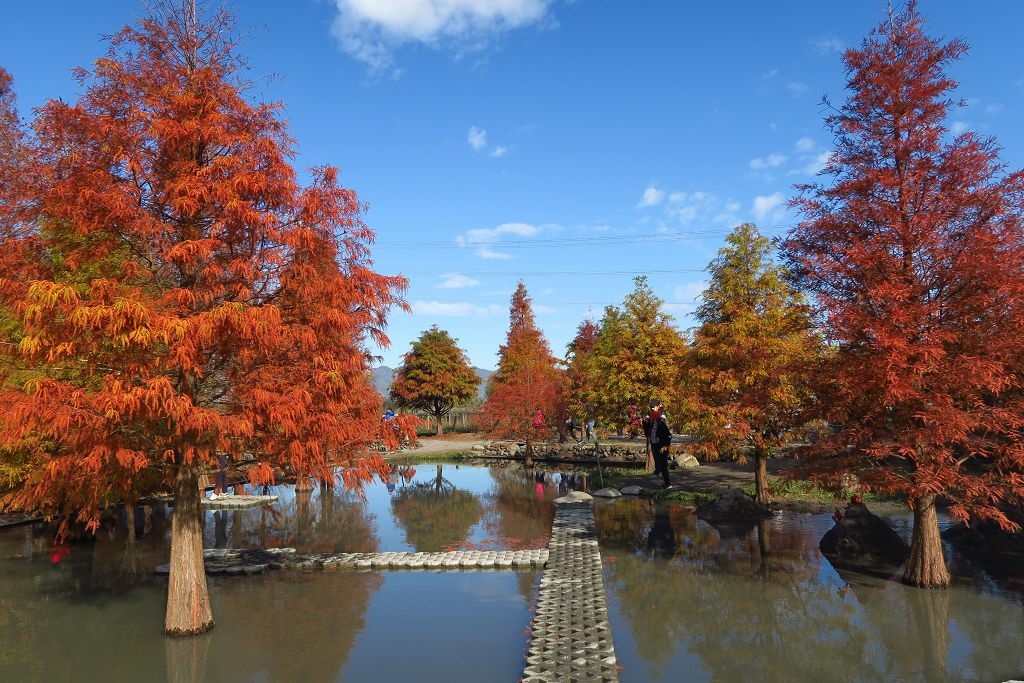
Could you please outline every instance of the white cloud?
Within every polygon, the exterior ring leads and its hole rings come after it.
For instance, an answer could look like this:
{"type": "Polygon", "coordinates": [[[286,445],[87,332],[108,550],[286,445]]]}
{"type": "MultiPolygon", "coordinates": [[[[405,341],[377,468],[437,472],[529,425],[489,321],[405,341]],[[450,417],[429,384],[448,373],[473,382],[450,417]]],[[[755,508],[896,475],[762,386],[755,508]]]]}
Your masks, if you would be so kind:
{"type": "Polygon", "coordinates": [[[796,151],[802,153],[807,153],[813,151],[815,147],[815,143],[813,139],[808,136],[804,136],[796,141],[795,146],[796,151]]]}
{"type": "Polygon", "coordinates": [[[523,237],[533,236],[539,233],[539,228],[530,224],[520,223],[506,223],[493,228],[486,228],[472,229],[461,235],[456,237],[456,242],[460,244],[469,244],[492,243],[499,240],[502,235],[513,235],[523,237]]]}
{"type": "Polygon", "coordinates": [[[765,158],[758,158],[752,159],[749,163],[751,169],[756,170],[764,170],[768,168],[775,168],[780,166],[786,162],[787,158],[785,155],[776,152],[769,155],[765,158]]]}
{"type": "Polygon", "coordinates": [[[478,257],[487,260],[509,260],[513,258],[512,255],[506,253],[493,251],[489,246],[481,246],[475,252],[478,257]]]}
{"type": "Polygon", "coordinates": [[[484,317],[502,312],[502,307],[497,305],[481,306],[468,302],[446,302],[417,300],[411,303],[411,307],[414,315],[426,315],[460,317],[484,317]]]}
{"type": "Polygon", "coordinates": [[[784,203],[784,197],[780,191],[768,196],[756,196],[753,202],[752,211],[756,221],[776,220],[781,217],[782,213],[781,209],[784,203]]]}
{"type": "Polygon", "coordinates": [[[499,158],[505,155],[509,150],[509,148],[504,146],[495,146],[490,153],[490,156],[494,157],[499,158]]]}
{"type": "Polygon", "coordinates": [[[966,131],[970,128],[970,123],[963,121],[954,121],[949,128],[954,135],[958,135],[966,131]]]}
{"type": "Polygon", "coordinates": [[[453,289],[477,286],[479,281],[458,273],[445,273],[443,282],[436,286],[440,288],[453,289]]]}
{"type": "Polygon", "coordinates": [[[809,175],[815,175],[820,171],[825,168],[832,154],[832,151],[823,151],[811,157],[802,169],[804,174],[809,175]]]}
{"type": "Polygon", "coordinates": [[[704,191],[684,192],[677,192],[669,193],[668,202],[665,211],[668,215],[684,225],[696,222],[710,222],[718,224],[733,224],[737,222],[734,213],[740,206],[731,200],[723,200],[713,193],[704,191]]]}
{"type": "Polygon", "coordinates": [[[491,247],[501,242],[503,236],[530,237],[539,233],[540,229],[533,225],[522,223],[506,223],[493,228],[482,228],[469,230],[461,235],[456,236],[455,243],[461,246],[471,246],[476,247],[476,254],[479,258],[491,260],[507,260],[513,258],[510,254],[498,251],[491,247]]]}
{"type": "Polygon", "coordinates": [[[641,199],[637,206],[639,208],[649,207],[661,203],[665,196],[665,192],[653,186],[650,186],[645,189],[641,199]]]}
{"type": "Polygon", "coordinates": [[[998,113],[1004,109],[1004,105],[996,103],[986,105],[985,110],[986,113],[993,114],[998,113]]]}
{"type": "Polygon", "coordinates": [[[467,136],[468,143],[475,151],[479,151],[485,147],[487,143],[487,135],[486,130],[481,129],[474,126],[469,129],[467,136]]]}
{"type": "Polygon", "coordinates": [[[338,12],[331,29],[344,51],[369,65],[374,72],[381,72],[391,67],[394,51],[405,44],[418,43],[437,48],[452,46],[459,50],[479,50],[486,46],[488,39],[501,33],[539,22],[545,18],[551,0],[333,0],[338,12]]]}
{"type": "Polygon", "coordinates": [[[813,46],[816,52],[820,54],[834,54],[843,52],[844,47],[843,43],[837,38],[828,38],[826,39],[820,39],[814,42],[813,46]]]}
{"type": "Polygon", "coordinates": [[[806,92],[809,88],[808,84],[801,82],[790,82],[786,84],[786,88],[794,95],[801,95],[806,92]]]}
{"type": "Polygon", "coordinates": [[[772,69],[762,74],[761,78],[766,80],[771,79],[777,77],[781,72],[777,69],[772,69]]]}

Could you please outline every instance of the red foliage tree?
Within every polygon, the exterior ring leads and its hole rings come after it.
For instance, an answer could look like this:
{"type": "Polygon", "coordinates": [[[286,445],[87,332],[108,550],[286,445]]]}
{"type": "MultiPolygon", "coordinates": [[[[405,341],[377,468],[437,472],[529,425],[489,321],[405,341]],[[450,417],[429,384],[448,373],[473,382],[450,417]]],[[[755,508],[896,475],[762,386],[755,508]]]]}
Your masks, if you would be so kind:
{"type": "Polygon", "coordinates": [[[51,100],[39,113],[34,125],[47,180],[30,202],[37,209],[35,234],[54,265],[53,272],[34,281],[21,298],[11,299],[25,333],[19,348],[24,362],[37,365],[41,375],[1,398],[8,412],[0,428],[0,444],[31,444],[44,461],[16,501],[25,508],[72,516],[95,529],[101,507],[111,500],[135,498],[153,488],[172,488],[175,500],[165,632],[191,635],[213,627],[203,563],[199,477],[224,455],[245,464],[252,484],[271,483],[275,467],[301,478],[333,479],[333,468],[342,464],[345,483],[353,486],[389,468],[379,456],[367,453],[368,442],[381,438],[395,443],[400,435],[381,428],[381,400],[369,380],[367,336],[386,344],[382,330],[388,310],[402,302],[405,280],[372,272],[368,246],[374,235],[363,223],[356,193],[339,186],[336,168],[314,168],[312,186],[301,188],[289,160],[294,153],[277,105],[252,105],[245,100],[231,17],[223,12],[206,15],[168,1],[134,27],[121,29],[92,73],[78,72],[85,90],[76,105],[51,100]]]}
{"type": "Polygon", "coordinates": [[[1015,526],[999,509],[999,501],[1024,495],[1021,383],[1024,234],[1021,222],[1022,172],[1006,173],[994,141],[969,132],[950,138],[944,124],[955,85],[943,68],[966,52],[963,41],[940,42],[926,36],[914,2],[902,13],[893,13],[857,48],[844,53],[850,98],[826,123],[836,135],[836,149],[824,173],[834,179],[832,185],[808,184],[793,204],[806,218],[789,236],[785,246],[801,284],[817,298],[826,334],[838,347],[826,374],[835,380],[819,394],[829,397],[831,418],[843,427],[815,449],[820,478],[836,478],[851,469],[870,490],[906,493],[914,513],[912,552],[903,576],[907,584],[938,587],[949,583],[936,520],[936,495],[946,497],[952,517],[991,519],[1010,529],[1015,526]]]}
{"type": "Polygon", "coordinates": [[[542,437],[560,421],[564,408],[562,374],[543,334],[535,325],[531,302],[524,284],[520,282],[511,299],[510,314],[510,326],[505,345],[500,346],[498,367],[490,378],[488,399],[483,407],[483,422],[492,436],[525,440],[527,461],[532,458],[532,443],[542,437]],[[533,423],[538,407],[543,411],[545,422],[539,434],[533,423]]]}

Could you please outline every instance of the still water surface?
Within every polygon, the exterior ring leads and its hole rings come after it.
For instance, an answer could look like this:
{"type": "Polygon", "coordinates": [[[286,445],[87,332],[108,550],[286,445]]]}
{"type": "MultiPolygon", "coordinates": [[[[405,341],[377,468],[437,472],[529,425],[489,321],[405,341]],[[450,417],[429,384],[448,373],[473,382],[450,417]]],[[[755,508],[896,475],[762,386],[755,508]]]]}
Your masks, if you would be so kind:
{"type": "MultiPolygon", "coordinates": [[[[522,675],[531,612],[537,597],[539,572],[273,572],[251,577],[209,577],[216,629],[195,639],[171,640],[161,634],[166,584],[152,569],[168,559],[169,525],[157,509],[138,519],[139,537],[129,546],[125,531],[110,525],[93,541],[54,551],[48,530],[28,526],[0,531],[0,681],[516,681],[522,675]]],[[[720,531],[696,519],[688,508],[626,498],[595,504],[614,641],[623,681],[1000,681],[1024,675],[1024,599],[953,553],[949,559],[958,583],[949,591],[915,591],[881,576],[836,571],[816,550],[819,538],[832,524],[828,516],[784,513],[759,528],[720,531]]],[[[271,491],[282,498],[272,509],[206,513],[206,547],[289,547],[319,552],[529,548],[546,546],[553,516],[553,499],[570,488],[587,488],[585,479],[552,473],[430,463],[368,487],[363,498],[345,491],[297,493],[287,486],[271,491]]],[[[905,534],[907,517],[896,517],[891,523],[905,534]]]]}

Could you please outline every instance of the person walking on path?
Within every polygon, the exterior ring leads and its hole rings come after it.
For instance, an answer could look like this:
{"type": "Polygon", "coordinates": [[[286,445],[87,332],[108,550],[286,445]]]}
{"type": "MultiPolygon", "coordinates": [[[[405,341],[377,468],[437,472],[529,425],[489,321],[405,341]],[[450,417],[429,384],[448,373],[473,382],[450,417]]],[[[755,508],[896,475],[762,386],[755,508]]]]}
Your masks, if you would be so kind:
{"type": "Polygon", "coordinates": [[[668,466],[669,447],[671,442],[671,431],[668,426],[663,410],[663,405],[661,401],[656,399],[651,401],[651,412],[644,421],[644,430],[649,440],[655,465],[654,474],[661,473],[663,481],[663,488],[669,488],[671,484],[668,466]]]}
{"type": "Polygon", "coordinates": [[[593,406],[587,404],[585,408],[586,413],[585,432],[585,443],[589,443],[592,436],[595,443],[597,443],[598,439],[595,429],[596,423],[595,412],[593,406]]]}

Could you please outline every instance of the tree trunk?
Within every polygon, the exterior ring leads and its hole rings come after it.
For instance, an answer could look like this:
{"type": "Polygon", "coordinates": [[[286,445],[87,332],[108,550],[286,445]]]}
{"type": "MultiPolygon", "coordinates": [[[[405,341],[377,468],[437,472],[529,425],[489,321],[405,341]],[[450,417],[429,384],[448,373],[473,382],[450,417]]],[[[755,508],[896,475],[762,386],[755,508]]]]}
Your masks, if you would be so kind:
{"type": "Polygon", "coordinates": [[[124,504],[127,538],[129,545],[133,545],[136,540],[135,515],[135,501],[125,502],[124,504]]]}
{"type": "Polygon", "coordinates": [[[648,472],[653,472],[655,466],[653,450],[649,436],[646,440],[646,454],[645,467],[648,472]]]}
{"type": "Polygon", "coordinates": [[[438,414],[436,416],[436,436],[443,436],[442,415],[438,414]]]}
{"type": "Polygon", "coordinates": [[[754,450],[755,470],[755,501],[762,506],[766,506],[771,502],[771,498],[769,489],[767,469],[767,455],[763,447],[755,446],[754,450]]]}
{"type": "Polygon", "coordinates": [[[913,500],[914,520],[910,555],[904,572],[903,581],[909,585],[927,588],[948,587],[951,580],[944,559],[935,506],[935,495],[931,494],[913,500]]]}
{"type": "Polygon", "coordinates": [[[172,537],[170,567],[165,625],[165,634],[175,636],[187,636],[199,634],[212,629],[215,624],[210,605],[204,564],[202,522],[198,481],[199,471],[194,465],[181,463],[178,469],[174,510],[172,520],[172,537]]]}
{"type": "Polygon", "coordinates": [[[533,450],[531,442],[529,439],[526,439],[525,448],[525,460],[524,467],[533,467],[533,450]]]}

